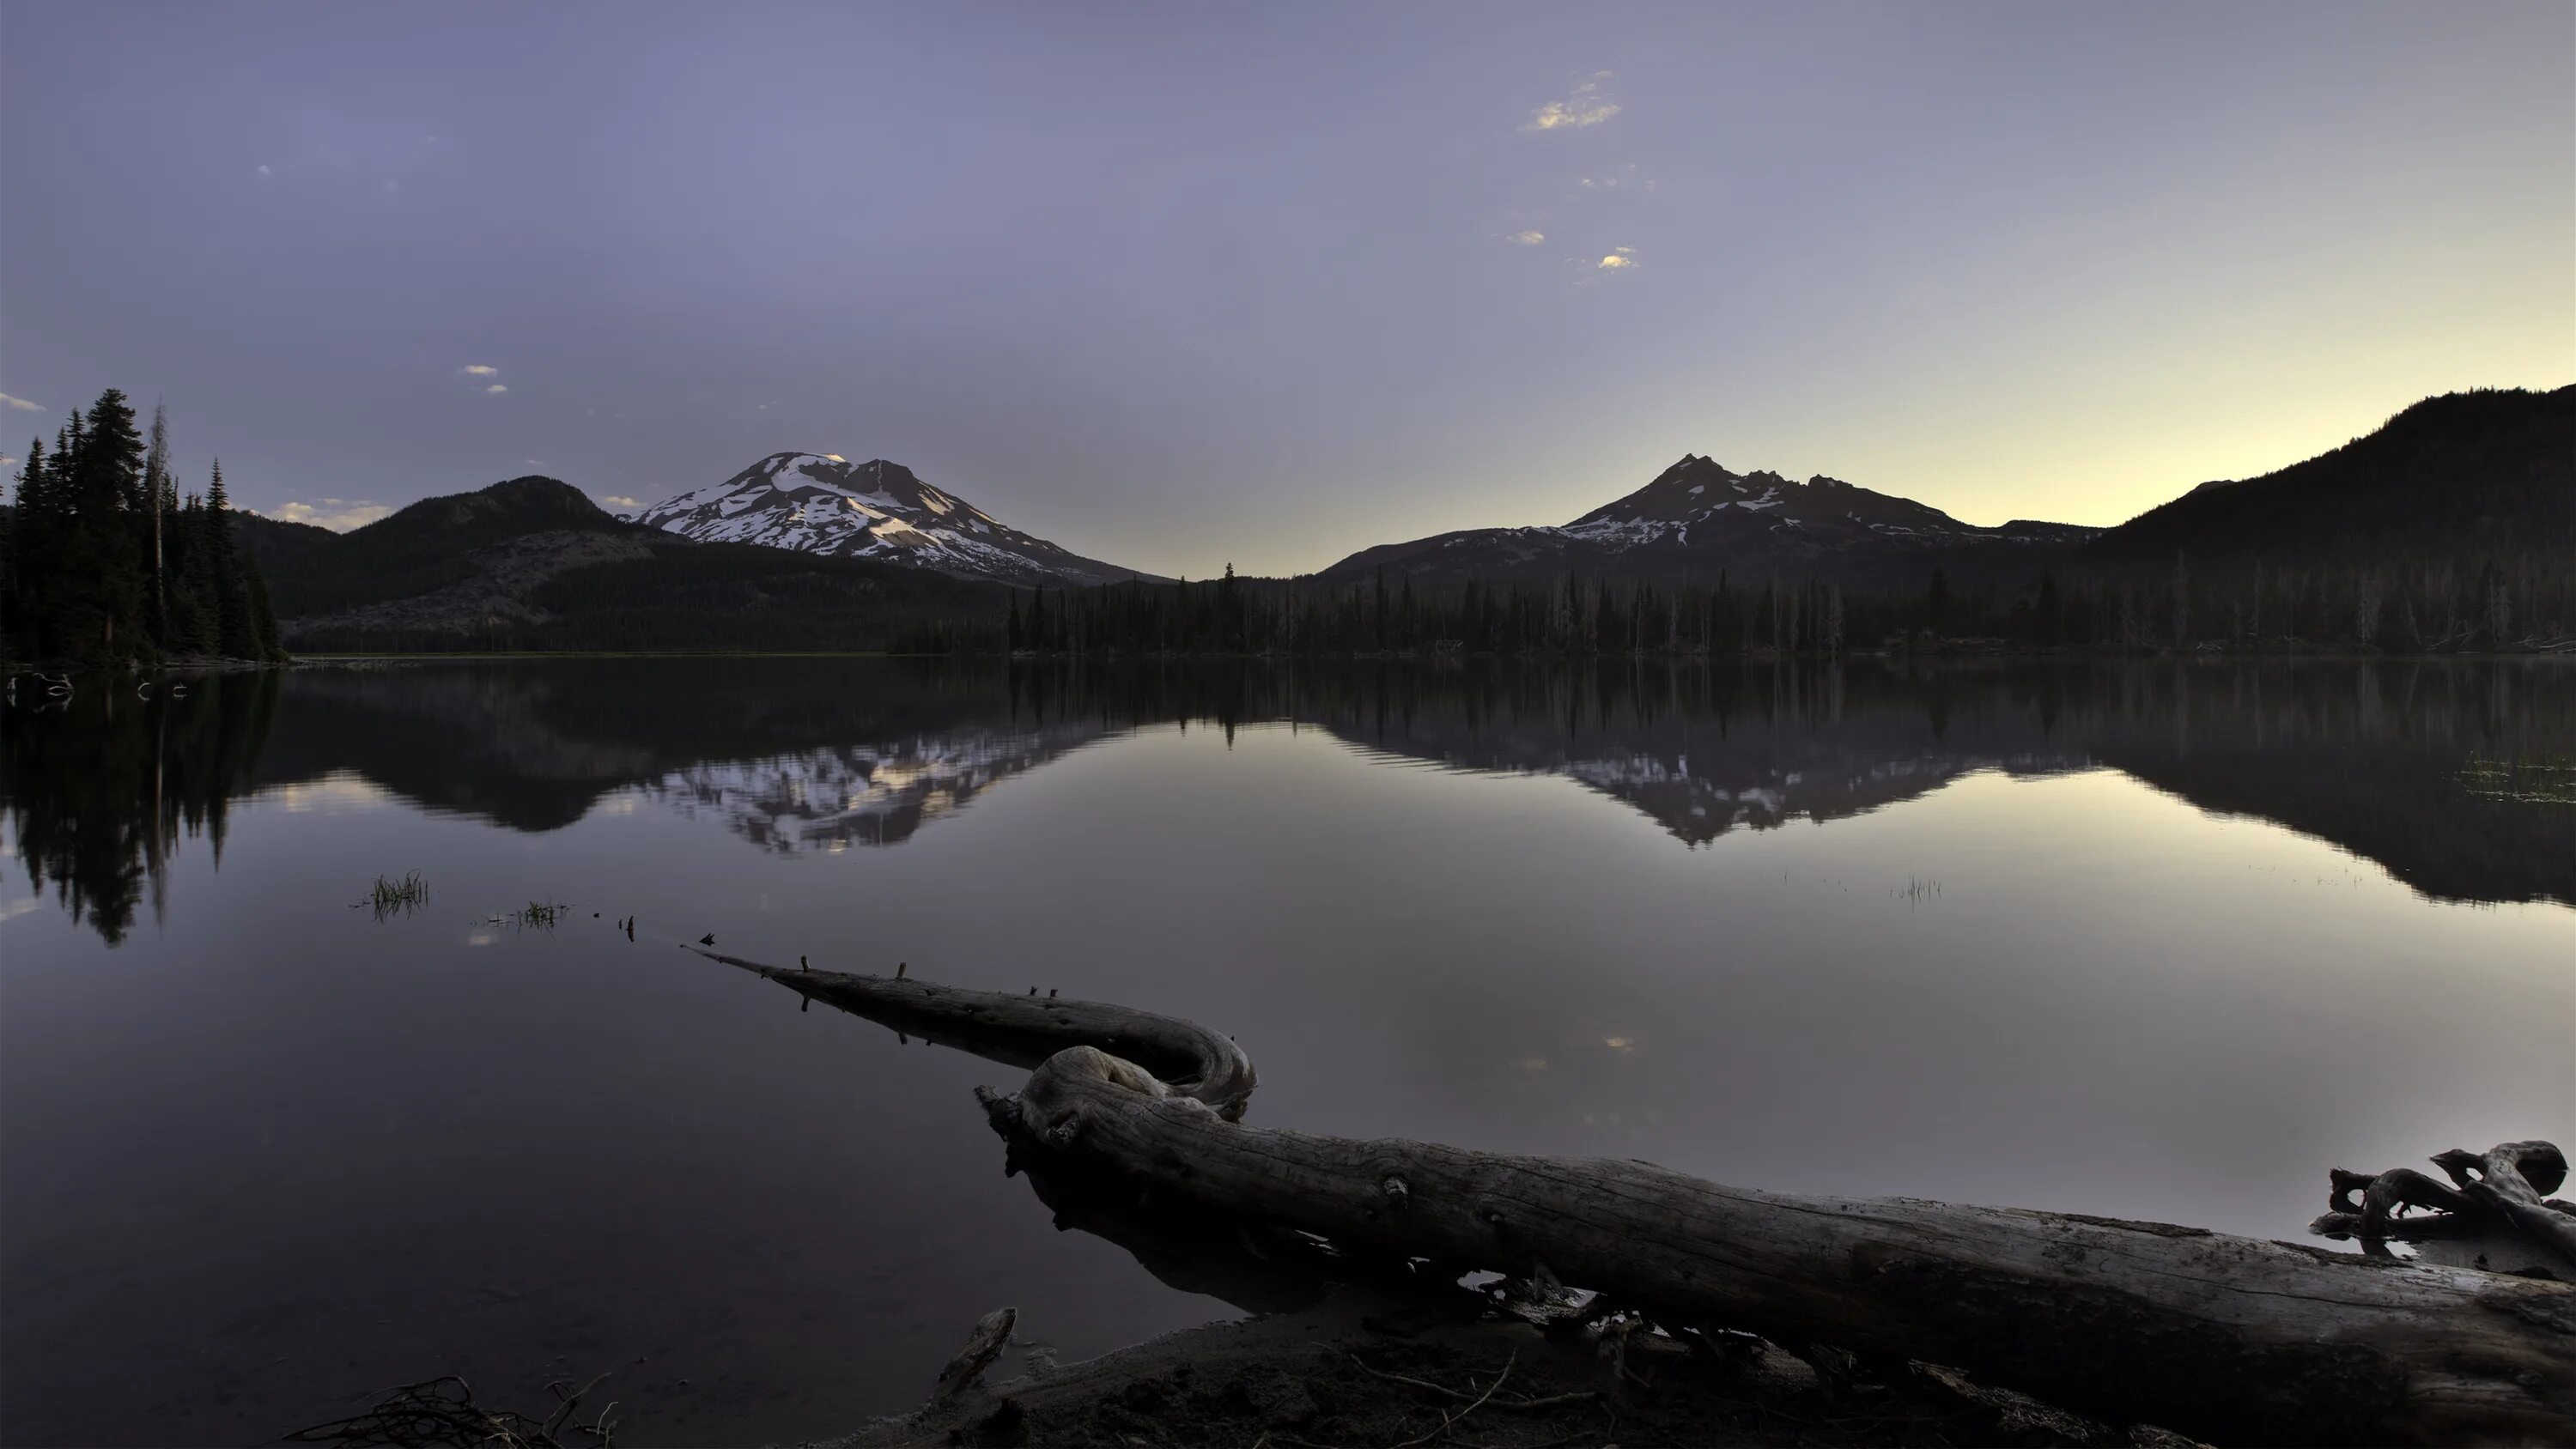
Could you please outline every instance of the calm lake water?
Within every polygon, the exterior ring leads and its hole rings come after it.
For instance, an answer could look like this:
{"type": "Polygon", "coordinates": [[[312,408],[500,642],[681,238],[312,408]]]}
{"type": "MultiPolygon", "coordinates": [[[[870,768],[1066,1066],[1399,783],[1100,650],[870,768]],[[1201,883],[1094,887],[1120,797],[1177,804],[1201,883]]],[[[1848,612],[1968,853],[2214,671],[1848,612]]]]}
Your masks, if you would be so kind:
{"type": "Polygon", "coordinates": [[[1228,1275],[1166,1237],[1062,1200],[1067,1222],[1004,1162],[968,1090],[1011,1069],[912,1042],[676,948],[707,933],[739,955],[1131,1003],[1234,1032],[1261,1067],[1255,1122],[1522,1151],[1636,1157],[1733,1183],[1804,1192],[1912,1195],[2161,1219],[2294,1239],[2323,1204],[2329,1166],[2376,1169],[2511,1138],[2576,1136],[2576,670],[2509,664],[1664,667],[964,667],[889,660],[624,659],[442,663],[199,679],[183,697],[89,684],[62,708],[23,686],[0,720],[0,1430],[7,1443],[250,1443],[344,1411],[386,1384],[457,1370],[491,1403],[540,1406],[546,1378],[613,1370],[631,1444],[752,1443],[837,1432],[918,1401],[977,1314],[1013,1303],[1025,1334],[1069,1359],[1295,1297],[1295,1286],[1228,1275]],[[349,903],[407,870],[426,878],[426,905],[385,919],[349,903]],[[535,899],[570,904],[553,930],[495,920],[535,899]]]}

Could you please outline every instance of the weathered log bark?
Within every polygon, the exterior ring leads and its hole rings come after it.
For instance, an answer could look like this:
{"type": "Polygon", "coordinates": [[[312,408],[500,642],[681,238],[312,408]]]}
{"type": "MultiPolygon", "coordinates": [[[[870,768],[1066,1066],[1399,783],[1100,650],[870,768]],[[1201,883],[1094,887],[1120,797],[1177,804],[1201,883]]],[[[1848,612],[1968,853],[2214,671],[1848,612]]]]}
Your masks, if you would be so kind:
{"type": "Polygon", "coordinates": [[[1178,1093],[1205,1104],[1230,1119],[1239,1119],[1257,1083],[1252,1062],[1231,1039],[1184,1020],[1118,1006],[1036,995],[1020,996],[950,987],[922,981],[771,966],[691,946],[700,955],[783,983],[810,997],[933,1042],[958,1045],[986,1058],[1032,1068],[1066,1046],[1089,1045],[1111,1049],[1178,1093]]]}
{"type": "Polygon", "coordinates": [[[1640,1162],[1496,1154],[1410,1141],[1348,1139],[1242,1125],[1252,1066],[1230,1040],[1186,1022],[1104,1006],[769,967],[718,957],[855,1013],[1008,1061],[1054,1046],[1016,1095],[978,1089],[994,1125],[1036,1151],[1058,1152],[1219,1209],[1318,1233],[1356,1249],[1461,1262],[1596,1290],[1674,1327],[1727,1328],[1952,1366],[2080,1411],[2224,1441],[2283,1443],[2432,1442],[2564,1443],[2576,1439],[2576,1286],[2252,1240],[2162,1224],[1911,1200],[1804,1197],[1727,1187],[1640,1162]],[[1092,1044],[1139,1051],[1160,1078],[1092,1044]]]}

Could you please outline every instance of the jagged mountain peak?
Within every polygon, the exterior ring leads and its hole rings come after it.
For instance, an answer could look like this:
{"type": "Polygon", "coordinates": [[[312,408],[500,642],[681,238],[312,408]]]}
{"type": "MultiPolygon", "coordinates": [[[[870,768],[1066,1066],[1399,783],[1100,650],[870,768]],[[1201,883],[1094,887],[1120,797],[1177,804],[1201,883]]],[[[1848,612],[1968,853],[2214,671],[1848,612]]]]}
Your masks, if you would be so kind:
{"type": "Polygon", "coordinates": [[[1383,570],[1435,580],[1545,576],[1591,572],[1653,577],[1705,577],[1725,568],[1778,569],[1861,575],[1891,559],[2000,544],[2071,543],[2091,536],[2093,531],[2050,525],[1972,526],[1928,505],[1818,473],[1801,483],[1768,468],[1738,474],[1705,455],[1685,454],[1643,486],[1560,527],[1472,530],[1364,550],[1323,571],[1328,580],[1383,570]]]}
{"type": "Polygon", "coordinates": [[[741,542],[835,556],[861,556],[922,567],[963,578],[1023,584],[1085,584],[1140,577],[1136,572],[1078,556],[1047,540],[1013,529],[951,493],[929,484],[901,463],[880,458],[854,463],[841,453],[785,451],[768,454],[723,482],[679,495],[638,512],[636,522],[703,541],[741,542]]]}

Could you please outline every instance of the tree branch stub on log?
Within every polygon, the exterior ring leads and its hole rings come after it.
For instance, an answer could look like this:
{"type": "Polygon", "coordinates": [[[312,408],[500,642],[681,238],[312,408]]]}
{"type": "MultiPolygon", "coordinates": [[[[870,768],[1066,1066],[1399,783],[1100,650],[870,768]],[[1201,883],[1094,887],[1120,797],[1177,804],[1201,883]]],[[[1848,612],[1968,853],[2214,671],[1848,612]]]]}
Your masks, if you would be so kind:
{"type": "MultiPolygon", "coordinates": [[[[1729,1187],[1637,1162],[1498,1154],[1406,1140],[1362,1140],[1247,1126],[1239,1121],[1254,1080],[1250,1061],[1228,1038],[1191,1023],[1113,1006],[773,968],[717,957],[852,1012],[1005,1062],[1036,1058],[1019,1093],[977,1089],[993,1125],[1031,1151],[1059,1153],[1224,1210],[1313,1232],[1349,1248],[1472,1264],[1521,1277],[1540,1271],[1641,1308],[1667,1328],[1724,1328],[1945,1365],[2095,1416],[2241,1442],[2567,1442],[2576,1438],[2576,1286],[2241,1238],[2164,1224],[1892,1198],[1838,1200],[1729,1187]]],[[[2484,1184],[2509,1194],[2489,1158],[2484,1184]]]]}
{"type": "Polygon", "coordinates": [[[978,1384],[982,1375],[1008,1343],[1016,1322],[1016,1308],[1005,1307],[986,1314],[976,1324],[961,1349],[943,1369],[934,1390],[934,1400],[953,1399],[978,1384]]]}

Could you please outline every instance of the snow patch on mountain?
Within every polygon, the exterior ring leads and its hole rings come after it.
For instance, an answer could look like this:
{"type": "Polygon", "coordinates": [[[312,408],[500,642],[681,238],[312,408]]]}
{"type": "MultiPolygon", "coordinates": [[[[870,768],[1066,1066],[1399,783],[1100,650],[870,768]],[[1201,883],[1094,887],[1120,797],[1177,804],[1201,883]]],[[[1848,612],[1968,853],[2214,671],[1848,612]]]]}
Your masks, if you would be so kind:
{"type": "Polygon", "coordinates": [[[919,479],[902,465],[879,459],[853,465],[839,454],[783,452],[767,456],[724,482],[687,492],[639,512],[635,521],[704,542],[746,543],[840,557],[866,557],[930,569],[959,577],[1025,585],[1089,584],[1142,577],[1133,571],[1076,555],[1051,542],[1009,527],[966,502],[919,479]]]}

